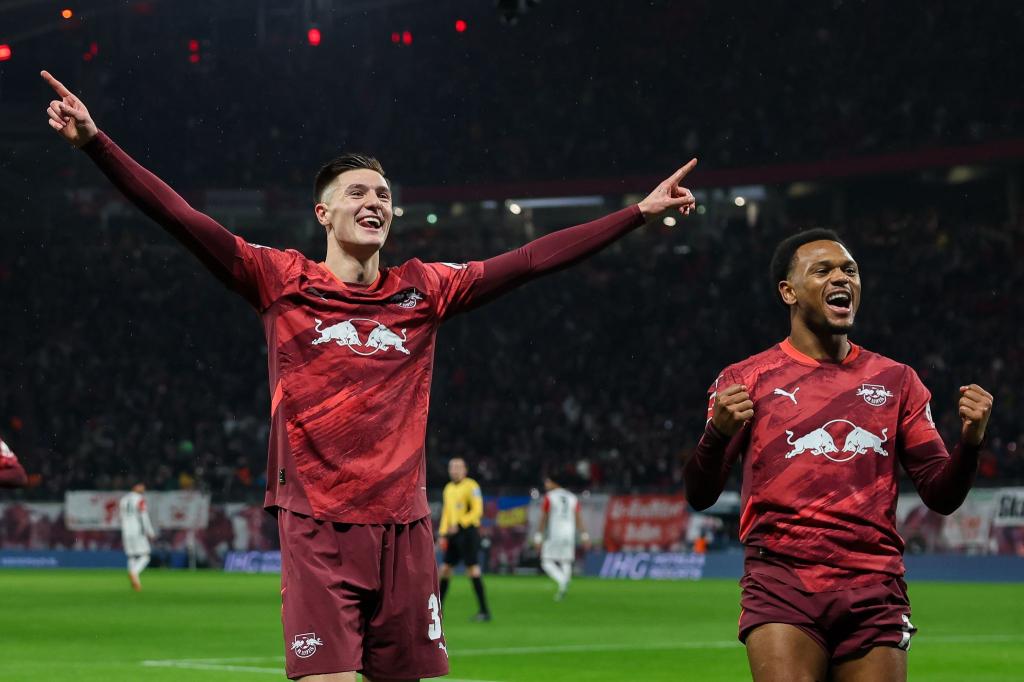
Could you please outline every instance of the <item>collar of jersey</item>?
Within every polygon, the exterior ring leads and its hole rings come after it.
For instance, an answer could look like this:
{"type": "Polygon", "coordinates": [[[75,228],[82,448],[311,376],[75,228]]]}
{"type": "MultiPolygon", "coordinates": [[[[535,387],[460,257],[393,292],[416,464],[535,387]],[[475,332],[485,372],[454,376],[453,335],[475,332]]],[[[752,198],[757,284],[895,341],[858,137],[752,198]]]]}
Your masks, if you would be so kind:
{"type": "Polygon", "coordinates": [[[347,283],[342,281],[328,268],[324,262],[318,262],[317,265],[327,279],[336,285],[341,287],[350,293],[356,296],[365,295],[371,297],[379,293],[383,284],[386,268],[382,267],[378,269],[378,275],[372,283],[365,285],[354,283],[347,283]]]}
{"type": "Polygon", "coordinates": [[[800,364],[815,367],[833,365],[849,365],[860,355],[861,347],[850,341],[850,350],[846,357],[839,363],[835,363],[828,361],[825,362],[814,359],[795,348],[787,336],[779,345],[781,350],[792,359],[800,364]]]}

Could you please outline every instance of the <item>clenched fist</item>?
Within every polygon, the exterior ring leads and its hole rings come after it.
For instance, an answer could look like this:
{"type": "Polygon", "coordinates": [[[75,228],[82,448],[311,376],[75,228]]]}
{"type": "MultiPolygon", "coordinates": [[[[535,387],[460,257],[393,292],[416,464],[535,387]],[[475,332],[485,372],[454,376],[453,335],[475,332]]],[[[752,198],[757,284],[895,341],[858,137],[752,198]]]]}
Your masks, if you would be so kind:
{"type": "Polygon", "coordinates": [[[736,384],[716,393],[712,415],[712,423],[717,430],[724,435],[731,437],[754,415],[753,404],[746,386],[736,384]]]}
{"type": "Polygon", "coordinates": [[[984,437],[993,404],[993,396],[976,384],[969,385],[960,387],[960,397],[958,411],[962,421],[962,439],[965,443],[976,446],[980,445],[984,437]]]}

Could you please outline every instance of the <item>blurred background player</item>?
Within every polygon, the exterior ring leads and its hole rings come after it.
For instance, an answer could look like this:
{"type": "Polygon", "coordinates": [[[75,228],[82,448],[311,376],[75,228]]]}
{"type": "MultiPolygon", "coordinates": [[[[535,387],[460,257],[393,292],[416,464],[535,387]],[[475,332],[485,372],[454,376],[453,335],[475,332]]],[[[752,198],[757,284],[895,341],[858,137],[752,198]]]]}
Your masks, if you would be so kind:
{"type": "Polygon", "coordinates": [[[534,537],[535,544],[540,546],[541,558],[541,566],[545,573],[555,581],[558,587],[555,597],[556,602],[564,598],[572,578],[576,549],[576,532],[580,530],[580,539],[585,549],[589,549],[590,538],[583,525],[577,496],[564,488],[550,476],[545,478],[544,484],[546,492],[544,496],[538,530],[534,537]]]}
{"type": "Polygon", "coordinates": [[[904,544],[896,530],[897,464],[902,465],[928,508],[949,515],[961,505],[973,483],[993,397],[976,384],[961,386],[958,410],[962,422],[960,439],[950,455],[934,425],[930,410],[930,393],[913,369],[848,341],[861,298],[861,279],[858,264],[834,231],[815,229],[792,235],[778,243],[769,270],[778,300],[789,310],[791,335],[765,351],[725,368],[710,388],[706,429],[684,470],[687,498],[698,511],[716,502],[734,464],[742,458],[743,474],[740,538],[746,547],[739,627],[755,682],[801,680],[903,682],[907,675],[907,650],[914,633],[902,559],[904,544]]]}
{"type": "Polygon", "coordinates": [[[471,580],[478,604],[478,612],[472,619],[483,622],[490,621],[491,615],[488,607],[479,564],[480,542],[479,529],[483,513],[482,491],[476,481],[467,476],[467,467],[463,458],[454,458],[449,461],[448,469],[450,480],[443,490],[443,506],[439,529],[441,547],[444,554],[440,572],[440,593],[442,605],[446,596],[454,567],[461,563],[465,564],[467,574],[471,580]]]}
{"type": "Polygon", "coordinates": [[[150,562],[151,547],[150,543],[156,536],[150,520],[144,495],[146,486],[140,482],[134,485],[129,493],[122,497],[119,502],[119,510],[123,547],[126,555],[129,579],[134,590],[141,591],[140,575],[150,562]]]}
{"type": "Polygon", "coordinates": [[[14,453],[4,441],[0,438],[0,488],[15,488],[24,487],[27,483],[27,475],[14,453]]]}

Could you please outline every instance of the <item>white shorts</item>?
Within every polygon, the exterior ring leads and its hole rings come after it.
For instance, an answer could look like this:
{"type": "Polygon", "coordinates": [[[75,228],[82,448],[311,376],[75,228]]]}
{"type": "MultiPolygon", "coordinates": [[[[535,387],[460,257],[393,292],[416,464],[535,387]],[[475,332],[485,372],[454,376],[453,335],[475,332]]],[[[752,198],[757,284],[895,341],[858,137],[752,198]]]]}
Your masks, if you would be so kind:
{"type": "Polygon", "coordinates": [[[568,561],[574,561],[575,557],[575,543],[549,539],[544,541],[541,548],[541,560],[568,561]]]}
{"type": "Polygon", "coordinates": [[[129,556],[149,555],[151,551],[150,543],[147,537],[143,535],[123,535],[123,545],[125,554],[129,556]]]}

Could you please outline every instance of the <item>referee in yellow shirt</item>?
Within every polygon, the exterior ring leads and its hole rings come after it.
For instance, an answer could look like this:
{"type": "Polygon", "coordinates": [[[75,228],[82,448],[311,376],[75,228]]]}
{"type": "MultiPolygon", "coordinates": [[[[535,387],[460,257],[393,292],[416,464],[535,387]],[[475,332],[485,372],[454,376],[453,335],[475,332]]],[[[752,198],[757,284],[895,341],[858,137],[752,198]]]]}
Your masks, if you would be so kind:
{"type": "Polygon", "coordinates": [[[483,502],[480,487],[473,479],[467,477],[467,466],[462,458],[454,458],[449,461],[448,469],[450,480],[443,490],[443,508],[439,527],[440,543],[444,555],[440,573],[440,596],[443,605],[454,566],[464,562],[478,601],[478,612],[472,620],[480,622],[490,621],[491,617],[486,600],[479,563],[480,541],[479,529],[483,512],[483,502]]]}

